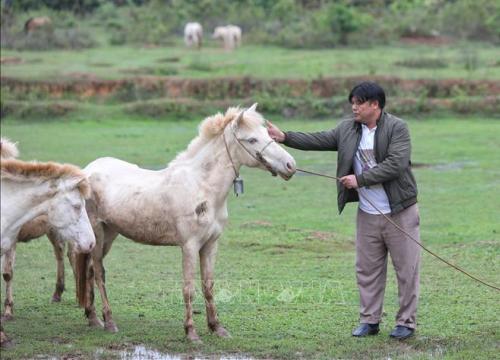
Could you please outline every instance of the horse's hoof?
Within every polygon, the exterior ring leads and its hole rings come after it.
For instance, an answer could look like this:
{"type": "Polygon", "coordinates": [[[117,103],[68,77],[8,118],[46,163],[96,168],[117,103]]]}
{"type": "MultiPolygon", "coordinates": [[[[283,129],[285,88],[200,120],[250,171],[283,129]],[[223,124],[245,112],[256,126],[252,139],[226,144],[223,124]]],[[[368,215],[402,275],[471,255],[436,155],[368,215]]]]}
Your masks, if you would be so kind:
{"type": "Polygon", "coordinates": [[[117,333],[118,332],[118,328],[114,322],[110,321],[111,322],[106,322],[104,326],[104,329],[109,332],[113,333],[117,333]]]}
{"type": "Polygon", "coordinates": [[[200,337],[196,334],[191,336],[187,335],[189,336],[187,337],[190,342],[194,344],[201,344],[203,343],[200,337]]]}
{"type": "Polygon", "coordinates": [[[0,346],[3,350],[4,349],[11,347],[13,344],[11,340],[7,337],[3,331],[0,334],[0,346]]]}
{"type": "Polygon", "coordinates": [[[13,314],[7,313],[9,314],[3,314],[1,318],[2,323],[4,321],[10,321],[14,320],[14,318],[13,314]]]}
{"type": "Polygon", "coordinates": [[[230,334],[224,327],[220,326],[214,331],[214,334],[220,337],[225,338],[231,338],[231,336],[230,334]]]}
{"type": "Polygon", "coordinates": [[[88,323],[89,327],[96,328],[104,328],[104,324],[100,319],[96,317],[97,318],[89,318],[89,322],[88,323]]]}
{"type": "Polygon", "coordinates": [[[58,294],[54,294],[52,297],[51,302],[53,303],[57,303],[61,302],[61,295],[58,294]]]}
{"type": "Polygon", "coordinates": [[[201,344],[202,342],[200,338],[196,332],[195,330],[191,330],[193,331],[188,331],[186,336],[189,341],[196,344],[201,344]]]}

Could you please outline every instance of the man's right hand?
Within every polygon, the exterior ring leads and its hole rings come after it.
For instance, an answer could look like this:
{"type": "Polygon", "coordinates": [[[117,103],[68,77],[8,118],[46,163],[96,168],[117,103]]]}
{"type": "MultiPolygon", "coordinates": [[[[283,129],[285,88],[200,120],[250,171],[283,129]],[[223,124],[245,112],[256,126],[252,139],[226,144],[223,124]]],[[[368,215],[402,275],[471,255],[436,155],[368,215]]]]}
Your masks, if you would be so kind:
{"type": "Polygon", "coordinates": [[[271,121],[266,120],[267,130],[270,137],[275,141],[279,143],[281,143],[285,141],[285,134],[276,126],[270,122],[271,121]]]}

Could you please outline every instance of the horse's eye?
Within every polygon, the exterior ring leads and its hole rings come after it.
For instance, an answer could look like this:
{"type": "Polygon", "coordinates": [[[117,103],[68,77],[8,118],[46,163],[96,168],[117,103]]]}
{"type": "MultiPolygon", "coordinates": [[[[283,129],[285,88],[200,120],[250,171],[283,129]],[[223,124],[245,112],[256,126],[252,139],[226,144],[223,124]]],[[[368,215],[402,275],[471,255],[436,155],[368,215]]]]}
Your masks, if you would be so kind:
{"type": "Polygon", "coordinates": [[[248,139],[248,141],[250,144],[254,144],[258,142],[259,141],[255,138],[252,138],[248,139]]]}

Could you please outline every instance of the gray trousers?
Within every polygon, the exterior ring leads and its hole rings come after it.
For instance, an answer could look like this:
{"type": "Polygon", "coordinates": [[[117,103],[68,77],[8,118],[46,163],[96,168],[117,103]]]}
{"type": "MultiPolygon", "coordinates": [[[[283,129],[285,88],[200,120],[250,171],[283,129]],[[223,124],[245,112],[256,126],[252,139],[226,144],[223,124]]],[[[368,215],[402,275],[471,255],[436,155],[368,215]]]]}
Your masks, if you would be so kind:
{"type": "MultiPolygon", "coordinates": [[[[357,280],[360,296],[360,323],[379,323],[382,315],[387,269],[387,253],[391,256],[398,282],[399,310],[396,316],[396,325],[401,325],[411,328],[416,328],[416,315],[419,293],[419,274],[421,249],[416,243],[401,232],[381,215],[368,214],[358,209],[356,239],[356,268],[357,280]]],[[[387,214],[393,221],[404,229],[420,242],[419,229],[420,220],[417,203],[394,215],[387,214]]]]}

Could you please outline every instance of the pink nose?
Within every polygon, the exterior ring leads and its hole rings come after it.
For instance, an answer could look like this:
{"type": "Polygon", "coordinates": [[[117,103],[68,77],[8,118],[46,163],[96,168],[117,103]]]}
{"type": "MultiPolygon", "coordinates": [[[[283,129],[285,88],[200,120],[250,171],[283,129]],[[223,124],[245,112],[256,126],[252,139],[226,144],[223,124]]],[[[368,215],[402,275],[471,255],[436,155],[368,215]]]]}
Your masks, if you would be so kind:
{"type": "Polygon", "coordinates": [[[286,164],[287,169],[291,171],[295,171],[295,169],[294,165],[288,162],[286,164]]]}

